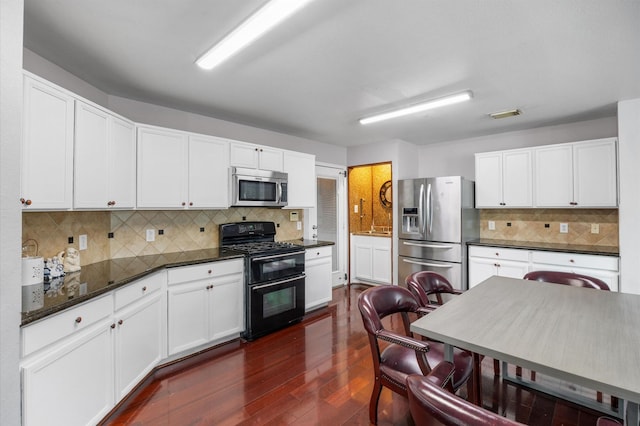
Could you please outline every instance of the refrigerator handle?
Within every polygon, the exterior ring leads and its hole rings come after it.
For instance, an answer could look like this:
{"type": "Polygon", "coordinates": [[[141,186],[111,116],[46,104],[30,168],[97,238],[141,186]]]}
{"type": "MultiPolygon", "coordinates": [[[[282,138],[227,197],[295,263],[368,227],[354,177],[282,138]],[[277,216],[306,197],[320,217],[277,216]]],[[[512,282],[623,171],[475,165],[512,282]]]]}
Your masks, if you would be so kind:
{"type": "Polygon", "coordinates": [[[418,212],[419,230],[422,236],[426,236],[425,227],[425,210],[424,212],[425,204],[424,183],[420,183],[419,201],[418,212]]]}
{"type": "Polygon", "coordinates": [[[427,199],[426,203],[427,207],[426,214],[427,212],[427,220],[428,226],[427,231],[428,229],[428,234],[432,234],[433,213],[432,207],[432,195],[431,184],[429,183],[427,187],[427,199]]]}

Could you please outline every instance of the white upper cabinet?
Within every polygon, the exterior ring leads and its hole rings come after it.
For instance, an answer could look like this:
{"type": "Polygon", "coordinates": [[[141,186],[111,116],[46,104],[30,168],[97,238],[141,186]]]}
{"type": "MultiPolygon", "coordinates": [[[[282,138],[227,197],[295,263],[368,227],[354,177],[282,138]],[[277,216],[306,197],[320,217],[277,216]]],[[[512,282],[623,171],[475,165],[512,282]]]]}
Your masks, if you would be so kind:
{"type": "Polygon", "coordinates": [[[288,203],[287,208],[312,208],[316,206],[316,188],[315,165],[315,156],[313,155],[290,151],[284,151],[284,170],[288,175],[288,203]]]}
{"type": "Polygon", "coordinates": [[[24,113],[21,173],[21,199],[24,210],[60,210],[72,208],[73,166],[74,98],[54,85],[25,76],[24,81],[24,113]]]}
{"type": "Polygon", "coordinates": [[[573,207],[584,208],[617,207],[617,154],[615,138],[563,144],[535,148],[535,181],[536,207],[573,207]]]}
{"type": "Polygon", "coordinates": [[[228,145],[226,140],[207,136],[190,134],[174,130],[140,126],[138,130],[138,208],[197,208],[201,209],[214,208],[225,208],[229,207],[228,186],[228,170],[229,166],[228,145]]]}
{"type": "Polygon", "coordinates": [[[74,172],[74,207],[80,209],[111,209],[115,208],[130,209],[135,207],[135,196],[136,190],[135,179],[136,161],[135,128],[133,123],[115,116],[105,110],[90,105],[81,101],[76,101],[74,172]]]}
{"type": "Polygon", "coordinates": [[[531,149],[483,153],[475,155],[475,166],[476,180],[475,184],[476,198],[476,207],[488,207],[492,208],[499,207],[532,207],[533,203],[532,194],[532,154],[531,149]]]}
{"type": "Polygon", "coordinates": [[[213,137],[198,135],[189,135],[189,208],[216,208],[225,209],[229,207],[228,185],[229,177],[229,141],[213,137]]]}
{"type": "Polygon", "coordinates": [[[265,146],[256,145],[239,142],[231,142],[230,147],[230,166],[237,167],[250,168],[283,172],[283,151],[278,149],[265,146]]]}
{"type": "Polygon", "coordinates": [[[188,156],[188,136],[184,133],[167,129],[147,127],[139,127],[137,134],[137,204],[138,208],[185,208],[187,204],[188,180],[187,176],[188,156]]]}

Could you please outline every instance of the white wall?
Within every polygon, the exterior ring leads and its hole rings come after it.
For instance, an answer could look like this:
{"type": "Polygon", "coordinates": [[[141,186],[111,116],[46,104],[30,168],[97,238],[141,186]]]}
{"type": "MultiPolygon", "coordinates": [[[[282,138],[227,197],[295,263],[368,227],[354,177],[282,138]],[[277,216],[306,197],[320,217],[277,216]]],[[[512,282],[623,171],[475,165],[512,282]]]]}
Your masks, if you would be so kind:
{"type": "Polygon", "coordinates": [[[249,126],[239,124],[202,115],[156,105],[107,94],[86,82],[29,50],[24,48],[24,68],[29,71],[89,100],[113,111],[136,122],[205,134],[297,151],[316,155],[316,161],[342,165],[346,165],[347,152],[346,148],[249,126]]]}
{"type": "Polygon", "coordinates": [[[640,208],[640,192],[638,188],[640,177],[640,99],[618,102],[619,155],[620,200],[619,211],[619,236],[621,259],[621,292],[640,294],[640,243],[640,227],[638,223],[640,208]]]}
{"type": "Polygon", "coordinates": [[[617,121],[615,117],[609,117],[600,119],[581,122],[492,135],[453,141],[424,146],[420,148],[419,160],[420,168],[418,177],[424,177],[454,175],[460,175],[475,181],[474,153],[518,148],[618,136],[617,121]]]}
{"type": "Polygon", "coordinates": [[[22,57],[23,31],[23,0],[0,0],[0,11],[0,99],[0,425],[19,425],[21,421],[19,361],[19,335],[21,304],[21,208],[19,203],[20,163],[20,149],[22,130],[22,57]]]}

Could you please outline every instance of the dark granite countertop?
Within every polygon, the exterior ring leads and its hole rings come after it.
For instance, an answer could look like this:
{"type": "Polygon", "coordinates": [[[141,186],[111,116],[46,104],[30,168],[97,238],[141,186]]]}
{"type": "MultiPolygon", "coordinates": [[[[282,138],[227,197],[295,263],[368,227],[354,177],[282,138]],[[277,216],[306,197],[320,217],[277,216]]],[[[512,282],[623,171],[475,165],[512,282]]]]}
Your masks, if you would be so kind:
{"type": "Polygon", "coordinates": [[[543,251],[551,251],[566,252],[584,254],[592,254],[612,256],[619,256],[619,248],[616,246],[602,246],[590,245],[568,244],[537,242],[491,239],[478,239],[466,242],[469,245],[495,247],[536,250],[543,251]]]}
{"type": "Polygon", "coordinates": [[[286,241],[284,242],[291,243],[297,245],[299,245],[304,248],[306,249],[319,247],[326,246],[330,246],[335,244],[334,242],[305,239],[298,239],[296,240],[292,240],[286,241]]]}
{"type": "Polygon", "coordinates": [[[242,254],[226,249],[213,248],[213,249],[200,250],[108,260],[83,266],[80,271],[68,274],[64,277],[52,280],[48,283],[35,285],[37,289],[33,286],[23,287],[23,308],[21,324],[22,326],[73,306],[115,289],[140,278],[162,269],[236,258],[243,258],[242,254]],[[44,302],[36,309],[32,309],[33,305],[40,305],[33,301],[35,292],[44,302]]]}

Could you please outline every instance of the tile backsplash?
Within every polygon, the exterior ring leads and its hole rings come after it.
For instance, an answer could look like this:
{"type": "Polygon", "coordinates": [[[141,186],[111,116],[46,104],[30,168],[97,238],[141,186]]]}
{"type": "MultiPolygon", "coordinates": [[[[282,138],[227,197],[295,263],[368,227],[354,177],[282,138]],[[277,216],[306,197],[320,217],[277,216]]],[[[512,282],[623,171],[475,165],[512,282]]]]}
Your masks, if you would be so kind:
{"type": "Polygon", "coordinates": [[[298,211],[298,220],[303,221],[303,210],[291,210],[241,207],[222,210],[105,211],[87,212],[82,211],[64,212],[29,212],[22,215],[23,226],[22,239],[35,239],[39,246],[39,254],[46,258],[54,256],[68,247],[78,248],[79,235],[87,235],[88,244],[87,249],[80,252],[81,266],[109,259],[219,247],[218,224],[243,221],[243,217],[253,221],[272,221],[278,224],[276,240],[282,241],[302,238],[303,230],[297,230],[296,223],[289,220],[289,212],[298,211]],[[155,242],[146,242],[146,229],[155,229],[155,242]],[[73,243],[69,243],[69,237],[73,237],[73,243]]]}
{"type": "Polygon", "coordinates": [[[619,246],[618,209],[482,209],[480,213],[481,228],[480,233],[481,238],[500,239],[522,241],[592,245],[599,246],[619,246]],[[559,233],[561,223],[568,223],[568,233],[559,233]],[[495,230],[489,230],[488,224],[489,220],[495,222],[495,230]],[[592,224],[596,224],[599,229],[597,233],[591,233],[592,224]]]}

